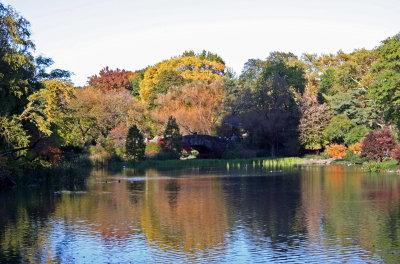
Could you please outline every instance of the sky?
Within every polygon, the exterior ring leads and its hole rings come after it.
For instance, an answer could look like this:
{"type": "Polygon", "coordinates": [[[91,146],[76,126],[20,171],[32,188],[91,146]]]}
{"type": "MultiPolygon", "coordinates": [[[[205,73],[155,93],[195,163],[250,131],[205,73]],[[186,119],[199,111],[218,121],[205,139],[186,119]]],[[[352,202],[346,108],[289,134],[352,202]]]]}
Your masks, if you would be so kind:
{"type": "Polygon", "coordinates": [[[58,0],[0,0],[3,4],[11,6],[31,23],[32,39],[36,45],[35,56],[42,55],[52,58],[55,62],[52,68],[59,68],[73,72],[72,82],[80,86],[85,85],[89,76],[93,76],[106,66],[133,71],[141,69],[161,61],[182,54],[186,49],[200,52],[204,49],[220,55],[229,67],[239,75],[245,62],[251,58],[265,59],[272,51],[292,52],[299,56],[303,53],[315,53],[319,54],[334,53],[341,49],[345,52],[350,52],[357,48],[372,49],[380,45],[381,41],[400,32],[400,4],[398,0],[281,0],[277,1],[263,0],[154,0],[150,1],[122,0],[58,0]]]}

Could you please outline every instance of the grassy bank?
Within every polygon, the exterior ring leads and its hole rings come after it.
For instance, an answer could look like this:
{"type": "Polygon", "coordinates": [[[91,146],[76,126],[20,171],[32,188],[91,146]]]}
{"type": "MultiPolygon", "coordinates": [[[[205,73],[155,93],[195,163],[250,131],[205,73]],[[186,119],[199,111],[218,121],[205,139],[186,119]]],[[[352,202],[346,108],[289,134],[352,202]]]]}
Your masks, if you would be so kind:
{"type": "Polygon", "coordinates": [[[167,169],[172,168],[199,167],[225,167],[229,170],[230,169],[244,167],[242,166],[273,168],[281,168],[292,167],[296,165],[301,159],[297,157],[286,157],[284,158],[260,158],[238,159],[199,159],[177,160],[165,160],[161,161],[153,160],[148,160],[137,162],[127,162],[126,165],[130,167],[139,168],[163,168],[167,169]]]}

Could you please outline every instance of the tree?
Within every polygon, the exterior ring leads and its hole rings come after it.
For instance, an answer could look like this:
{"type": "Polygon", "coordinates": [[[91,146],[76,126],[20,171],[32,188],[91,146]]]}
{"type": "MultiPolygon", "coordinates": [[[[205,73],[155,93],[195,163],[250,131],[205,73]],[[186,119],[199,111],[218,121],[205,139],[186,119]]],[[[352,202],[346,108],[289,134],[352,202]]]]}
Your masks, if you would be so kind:
{"type": "Polygon", "coordinates": [[[303,93],[305,88],[305,83],[306,81],[304,76],[305,74],[302,67],[301,68],[301,63],[296,56],[292,53],[272,52],[266,61],[266,66],[262,73],[262,77],[264,80],[271,79],[278,75],[284,80],[286,85],[294,91],[298,93],[303,93]]]}
{"type": "Polygon", "coordinates": [[[385,115],[386,121],[394,123],[400,129],[400,33],[383,41],[381,46],[376,49],[377,60],[373,64],[371,70],[371,76],[375,79],[369,88],[369,97],[376,102],[379,107],[381,107],[385,115]]]}
{"type": "Polygon", "coordinates": [[[30,38],[30,23],[9,6],[5,6],[0,2],[0,103],[0,115],[11,114],[19,114],[27,103],[27,97],[39,88],[35,77],[35,61],[32,53],[36,47],[30,38]]]}
{"type": "Polygon", "coordinates": [[[143,79],[144,77],[144,73],[146,69],[142,69],[144,70],[140,70],[133,73],[129,78],[130,85],[132,90],[132,95],[136,97],[139,97],[140,83],[143,79]]]}
{"type": "Polygon", "coordinates": [[[268,80],[272,80],[275,76],[279,75],[284,80],[286,85],[294,91],[301,93],[304,93],[305,83],[304,72],[301,66],[301,61],[293,53],[273,52],[272,51],[265,61],[257,59],[249,59],[245,64],[242,73],[239,78],[242,85],[247,88],[256,88],[258,82],[264,82],[268,80]]]}
{"type": "Polygon", "coordinates": [[[199,82],[195,82],[171,89],[167,94],[159,96],[155,103],[155,107],[152,113],[153,118],[158,121],[164,123],[167,121],[170,116],[174,117],[184,133],[197,133],[210,135],[218,122],[219,114],[223,107],[223,81],[218,81],[210,84],[199,82]]]}
{"type": "Polygon", "coordinates": [[[319,104],[315,96],[310,96],[309,93],[304,93],[302,97],[299,100],[299,108],[301,116],[300,118],[299,131],[300,135],[299,136],[300,142],[306,149],[313,150],[318,150],[322,148],[324,144],[324,140],[323,131],[327,126],[331,118],[330,110],[329,106],[325,103],[323,104],[319,104]]]}
{"type": "Polygon", "coordinates": [[[183,86],[185,84],[186,80],[177,72],[173,70],[168,70],[161,72],[158,78],[156,86],[154,87],[157,94],[166,94],[169,90],[170,88],[183,86]]]}
{"type": "Polygon", "coordinates": [[[224,118],[224,122],[248,132],[252,142],[262,148],[269,149],[272,157],[278,154],[295,155],[298,150],[298,136],[299,112],[296,104],[294,100],[294,95],[281,77],[278,75],[271,80],[262,80],[255,89],[243,89],[235,102],[234,101],[236,112],[224,118]]]}
{"type": "Polygon", "coordinates": [[[134,160],[143,160],[145,157],[145,144],[143,138],[143,136],[138,129],[136,125],[134,125],[129,128],[125,144],[125,149],[126,155],[130,158],[134,160]]]}
{"type": "Polygon", "coordinates": [[[382,160],[390,157],[391,152],[396,146],[396,141],[395,139],[389,130],[382,130],[380,131],[372,131],[367,134],[362,142],[362,150],[361,155],[370,159],[382,161],[382,160]]]}
{"type": "Polygon", "coordinates": [[[162,147],[162,151],[169,154],[170,155],[175,158],[179,158],[182,151],[182,137],[180,133],[179,127],[175,119],[171,116],[170,116],[167,123],[164,133],[164,144],[162,147]]]}
{"type": "Polygon", "coordinates": [[[382,125],[380,121],[381,117],[381,111],[377,107],[375,103],[370,100],[366,98],[366,89],[351,89],[345,92],[339,92],[332,96],[327,96],[328,104],[329,104],[334,115],[344,114],[354,123],[358,125],[364,125],[370,128],[375,128],[382,125]]]}
{"type": "Polygon", "coordinates": [[[58,131],[65,141],[69,144],[80,146],[87,146],[94,142],[99,143],[106,138],[113,129],[121,123],[125,123],[128,127],[134,124],[138,126],[142,131],[148,130],[145,119],[146,111],[144,104],[133,97],[133,96],[128,90],[114,91],[103,91],[90,87],[86,87],[74,90],[74,98],[69,102],[67,106],[70,110],[70,114],[66,118],[63,124],[58,131]]]}
{"type": "Polygon", "coordinates": [[[125,70],[121,70],[117,68],[116,70],[112,70],[107,67],[109,66],[107,66],[100,71],[99,76],[97,75],[91,76],[88,81],[89,85],[97,89],[99,89],[103,91],[114,91],[126,89],[130,89],[129,75],[125,70]]]}
{"type": "Polygon", "coordinates": [[[333,117],[323,132],[323,134],[328,143],[332,143],[343,144],[345,140],[345,138],[348,133],[355,125],[346,115],[341,114],[333,117]]]}
{"type": "Polygon", "coordinates": [[[349,146],[362,141],[364,137],[370,130],[366,126],[362,125],[357,125],[350,129],[346,135],[345,134],[344,143],[348,146],[349,146]]]}
{"type": "Polygon", "coordinates": [[[202,60],[214,61],[220,63],[225,64],[224,60],[217,54],[209,51],[204,50],[200,53],[197,54],[192,50],[188,51],[186,51],[180,56],[183,57],[197,57],[202,60]]]}
{"type": "Polygon", "coordinates": [[[171,88],[182,82],[182,79],[177,76],[182,77],[185,82],[197,81],[201,81],[209,84],[217,80],[222,79],[226,69],[225,65],[219,62],[203,59],[193,56],[186,56],[184,57],[179,57],[166,60],[146,69],[143,80],[140,83],[140,89],[139,93],[142,100],[152,105],[160,93],[164,94],[171,88]],[[171,83],[171,87],[165,86],[158,86],[161,80],[165,84],[171,83]],[[167,78],[163,78],[162,75],[166,75],[167,78]],[[169,82],[165,82],[166,79],[169,82]]]}

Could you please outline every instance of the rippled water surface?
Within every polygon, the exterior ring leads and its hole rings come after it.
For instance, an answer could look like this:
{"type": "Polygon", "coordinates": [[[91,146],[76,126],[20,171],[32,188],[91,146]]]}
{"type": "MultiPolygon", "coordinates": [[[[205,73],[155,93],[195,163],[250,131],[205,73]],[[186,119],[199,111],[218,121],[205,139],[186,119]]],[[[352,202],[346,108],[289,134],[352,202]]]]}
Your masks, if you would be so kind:
{"type": "Polygon", "coordinates": [[[119,172],[93,171],[85,185],[62,190],[47,188],[16,189],[0,194],[0,263],[231,263],[393,263],[400,263],[400,183],[398,174],[365,174],[356,167],[331,166],[327,167],[305,167],[281,171],[258,169],[197,168],[163,171],[152,169],[144,171],[123,170],[119,172]]]}

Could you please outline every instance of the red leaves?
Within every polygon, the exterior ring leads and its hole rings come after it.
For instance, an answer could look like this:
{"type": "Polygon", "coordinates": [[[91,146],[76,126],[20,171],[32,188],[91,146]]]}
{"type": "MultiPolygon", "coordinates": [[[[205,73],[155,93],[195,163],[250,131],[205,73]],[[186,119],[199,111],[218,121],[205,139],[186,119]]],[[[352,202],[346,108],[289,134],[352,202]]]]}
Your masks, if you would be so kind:
{"type": "Polygon", "coordinates": [[[89,78],[88,82],[90,86],[105,91],[115,91],[123,89],[129,89],[130,87],[129,77],[129,73],[124,70],[121,70],[117,68],[116,70],[112,70],[108,68],[108,66],[106,67],[100,71],[99,76],[95,75],[89,78]]]}
{"type": "Polygon", "coordinates": [[[361,155],[372,159],[381,161],[385,158],[389,158],[391,152],[396,146],[396,140],[392,135],[389,130],[383,130],[381,131],[372,131],[368,133],[362,143],[362,150],[361,155]]]}

